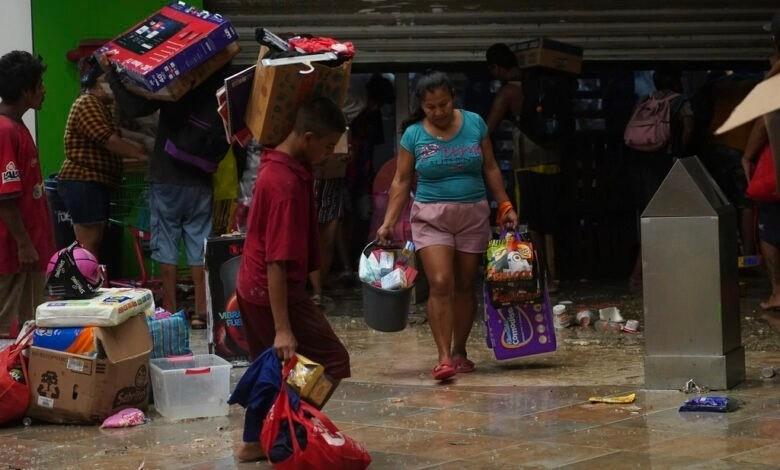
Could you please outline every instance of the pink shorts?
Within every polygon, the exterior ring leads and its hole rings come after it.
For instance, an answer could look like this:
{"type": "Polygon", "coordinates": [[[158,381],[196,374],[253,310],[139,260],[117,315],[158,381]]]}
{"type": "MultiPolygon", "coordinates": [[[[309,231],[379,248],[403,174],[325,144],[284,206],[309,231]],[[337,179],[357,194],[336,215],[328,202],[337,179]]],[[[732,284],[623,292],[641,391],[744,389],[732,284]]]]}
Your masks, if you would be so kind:
{"type": "Polygon", "coordinates": [[[429,246],[440,245],[453,247],[457,251],[468,253],[484,253],[491,237],[489,221],[490,210],[488,201],[484,200],[476,203],[414,203],[411,210],[411,224],[413,240],[418,250],[429,246]]]}

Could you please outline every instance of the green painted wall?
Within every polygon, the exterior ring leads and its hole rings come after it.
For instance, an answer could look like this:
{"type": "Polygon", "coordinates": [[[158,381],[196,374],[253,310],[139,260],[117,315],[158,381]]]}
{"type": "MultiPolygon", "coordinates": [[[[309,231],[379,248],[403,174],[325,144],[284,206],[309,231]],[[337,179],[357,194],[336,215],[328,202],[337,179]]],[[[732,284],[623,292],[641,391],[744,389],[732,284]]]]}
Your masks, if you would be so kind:
{"type": "MultiPolygon", "coordinates": [[[[79,92],[77,66],[66,59],[66,53],[77,46],[82,39],[111,39],[169,2],[169,0],[32,0],[33,42],[35,51],[42,56],[48,67],[44,80],[47,89],[46,100],[42,110],[37,113],[37,141],[44,175],[57,172],[64,157],[63,148],[63,134],[69,108],[79,92]]],[[[187,4],[202,7],[202,0],[189,0],[187,4]]]]}

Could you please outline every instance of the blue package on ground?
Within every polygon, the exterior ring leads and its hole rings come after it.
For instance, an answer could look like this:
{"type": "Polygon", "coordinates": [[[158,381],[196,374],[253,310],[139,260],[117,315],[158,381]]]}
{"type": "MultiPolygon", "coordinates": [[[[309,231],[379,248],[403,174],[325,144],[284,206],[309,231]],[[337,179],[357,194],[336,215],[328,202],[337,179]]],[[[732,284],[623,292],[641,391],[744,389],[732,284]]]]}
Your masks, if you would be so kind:
{"type": "Polygon", "coordinates": [[[710,396],[706,397],[697,397],[687,400],[679,409],[680,412],[718,412],[723,413],[736,410],[738,407],[735,401],[727,397],[715,396],[710,396]]]}

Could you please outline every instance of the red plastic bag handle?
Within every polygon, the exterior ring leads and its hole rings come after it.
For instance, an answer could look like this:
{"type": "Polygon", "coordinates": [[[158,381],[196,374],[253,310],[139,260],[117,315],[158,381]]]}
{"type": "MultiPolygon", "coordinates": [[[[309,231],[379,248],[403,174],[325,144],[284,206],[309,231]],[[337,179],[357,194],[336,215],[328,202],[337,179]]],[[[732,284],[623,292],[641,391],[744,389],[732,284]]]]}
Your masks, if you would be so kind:
{"type": "Polygon", "coordinates": [[[211,369],[210,367],[205,367],[203,368],[196,368],[186,369],[185,371],[185,375],[201,375],[210,373],[211,369]]]}

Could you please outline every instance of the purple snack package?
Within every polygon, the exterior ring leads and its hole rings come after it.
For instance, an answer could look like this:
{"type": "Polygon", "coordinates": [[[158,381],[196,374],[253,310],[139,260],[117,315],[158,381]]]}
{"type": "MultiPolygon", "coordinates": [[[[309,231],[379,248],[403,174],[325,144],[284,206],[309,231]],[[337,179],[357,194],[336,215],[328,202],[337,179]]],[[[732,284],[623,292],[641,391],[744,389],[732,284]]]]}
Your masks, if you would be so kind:
{"type": "Polygon", "coordinates": [[[733,411],[737,409],[737,405],[736,402],[728,397],[716,396],[703,396],[701,397],[695,397],[688,400],[679,408],[679,412],[716,412],[723,413],[733,411]]]}
{"type": "Polygon", "coordinates": [[[557,346],[550,301],[547,292],[537,300],[513,306],[503,307],[495,307],[492,303],[487,285],[485,291],[485,319],[487,327],[487,337],[486,341],[493,349],[496,359],[503,360],[552,352],[556,350],[557,346]]]}

